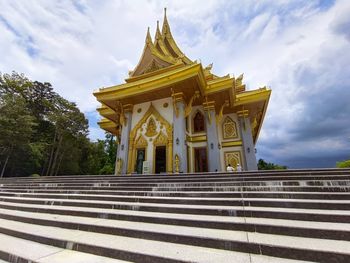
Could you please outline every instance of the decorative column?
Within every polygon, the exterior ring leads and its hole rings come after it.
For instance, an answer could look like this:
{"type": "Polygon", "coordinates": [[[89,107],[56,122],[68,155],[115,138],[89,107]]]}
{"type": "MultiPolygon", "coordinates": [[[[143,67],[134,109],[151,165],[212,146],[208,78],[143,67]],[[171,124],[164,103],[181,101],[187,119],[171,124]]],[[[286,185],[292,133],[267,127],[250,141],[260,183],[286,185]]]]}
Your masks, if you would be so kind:
{"type": "Polygon", "coordinates": [[[123,107],[123,112],[122,110],[120,120],[120,125],[122,125],[122,129],[117,158],[117,162],[116,173],[124,175],[127,174],[128,163],[129,159],[128,157],[129,143],[129,137],[131,129],[132,113],[133,106],[129,104],[123,107]]]}
{"type": "Polygon", "coordinates": [[[173,105],[173,151],[172,157],[174,161],[177,154],[177,162],[173,162],[173,166],[172,170],[175,172],[185,173],[188,171],[187,166],[187,145],[185,144],[186,138],[186,129],[185,108],[185,104],[182,92],[172,93],[173,105]]]}
{"type": "Polygon", "coordinates": [[[206,117],[207,142],[208,156],[208,168],[209,172],[214,172],[219,171],[221,170],[220,163],[220,155],[219,144],[215,112],[215,104],[214,100],[209,102],[207,101],[203,103],[204,110],[207,116],[206,117]]]}
{"type": "Polygon", "coordinates": [[[251,126],[249,118],[249,111],[247,110],[237,111],[238,116],[240,133],[241,135],[243,146],[245,163],[243,165],[244,169],[247,170],[257,170],[257,165],[255,153],[255,146],[253,140],[251,126]]]}

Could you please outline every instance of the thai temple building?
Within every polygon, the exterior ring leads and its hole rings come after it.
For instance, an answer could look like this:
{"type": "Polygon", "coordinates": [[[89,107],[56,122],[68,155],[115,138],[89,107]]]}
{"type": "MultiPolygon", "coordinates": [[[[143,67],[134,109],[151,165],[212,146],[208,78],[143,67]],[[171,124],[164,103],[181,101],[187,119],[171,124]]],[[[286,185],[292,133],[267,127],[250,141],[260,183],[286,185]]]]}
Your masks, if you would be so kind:
{"type": "Polygon", "coordinates": [[[265,87],[254,90],[247,90],[243,80],[243,74],[236,78],[230,75],[218,76],[212,73],[212,64],[205,66],[198,62],[190,59],[180,50],[174,39],[165,13],[161,31],[158,22],[153,40],[148,29],[142,54],[137,65],[129,74],[124,83],[109,87],[100,88],[94,95],[102,106],[97,109],[102,118],[99,124],[101,128],[117,136],[118,150],[116,160],[116,174],[145,173],[185,173],[225,171],[228,164],[236,168],[239,163],[243,170],[257,170],[256,153],[255,147],[267,108],[271,91],[265,87]]]}

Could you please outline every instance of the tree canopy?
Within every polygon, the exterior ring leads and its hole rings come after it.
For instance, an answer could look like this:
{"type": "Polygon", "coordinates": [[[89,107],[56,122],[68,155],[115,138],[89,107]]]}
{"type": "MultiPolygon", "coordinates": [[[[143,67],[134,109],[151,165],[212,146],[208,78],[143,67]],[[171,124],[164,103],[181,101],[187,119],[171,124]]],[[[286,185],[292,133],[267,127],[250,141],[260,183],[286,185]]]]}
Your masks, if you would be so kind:
{"type": "Polygon", "coordinates": [[[258,170],[278,170],[285,169],[289,168],[287,166],[283,166],[272,163],[268,163],[262,159],[259,159],[258,164],[258,170]]]}
{"type": "Polygon", "coordinates": [[[350,158],[349,160],[341,161],[337,162],[336,165],[337,168],[350,168],[350,158]]]}
{"type": "Polygon", "coordinates": [[[65,99],[55,92],[51,84],[30,80],[22,74],[14,72],[10,74],[0,74],[0,176],[27,176],[35,174],[49,176],[76,174],[110,174],[114,171],[116,147],[115,137],[106,133],[106,139],[92,142],[88,139],[88,121],[75,104],[65,99]]]}

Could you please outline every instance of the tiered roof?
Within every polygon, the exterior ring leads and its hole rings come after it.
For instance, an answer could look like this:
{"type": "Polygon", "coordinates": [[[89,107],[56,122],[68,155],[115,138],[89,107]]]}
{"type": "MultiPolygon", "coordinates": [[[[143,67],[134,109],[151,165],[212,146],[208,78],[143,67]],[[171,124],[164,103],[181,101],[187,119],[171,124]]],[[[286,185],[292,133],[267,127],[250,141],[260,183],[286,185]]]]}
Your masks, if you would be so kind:
{"type": "Polygon", "coordinates": [[[156,33],[153,41],[148,27],[146,36],[144,49],[140,59],[137,65],[134,70],[129,72],[129,76],[130,78],[134,77],[174,65],[188,65],[193,64],[193,61],[186,57],[182,51],[178,47],[171,33],[170,27],[167,18],[165,9],[164,19],[162,29],[160,32],[159,25],[159,20],[157,23],[156,33]]]}

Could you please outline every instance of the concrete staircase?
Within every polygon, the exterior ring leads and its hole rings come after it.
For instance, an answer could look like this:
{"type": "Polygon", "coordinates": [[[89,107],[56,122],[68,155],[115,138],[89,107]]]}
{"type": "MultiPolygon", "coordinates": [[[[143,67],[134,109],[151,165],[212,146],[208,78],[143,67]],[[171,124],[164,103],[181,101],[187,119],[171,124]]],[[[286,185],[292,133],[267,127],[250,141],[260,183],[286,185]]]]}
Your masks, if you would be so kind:
{"type": "Polygon", "coordinates": [[[327,169],[329,170],[295,170],[268,172],[218,173],[197,174],[130,176],[72,176],[32,178],[7,178],[0,180],[0,262],[76,263],[135,262],[146,263],[171,262],[255,262],[350,262],[350,170],[327,169]]]}

